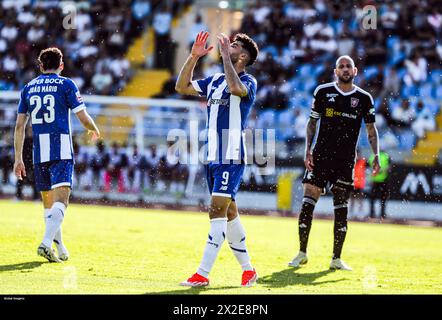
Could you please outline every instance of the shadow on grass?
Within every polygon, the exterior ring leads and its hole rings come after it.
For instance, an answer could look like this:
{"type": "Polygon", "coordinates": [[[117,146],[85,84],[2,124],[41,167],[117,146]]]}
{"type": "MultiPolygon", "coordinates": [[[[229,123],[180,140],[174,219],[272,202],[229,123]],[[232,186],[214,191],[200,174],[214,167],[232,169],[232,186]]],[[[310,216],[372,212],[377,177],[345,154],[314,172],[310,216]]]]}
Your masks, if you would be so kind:
{"type": "Polygon", "coordinates": [[[284,270],[272,273],[271,275],[267,275],[262,277],[258,280],[258,284],[270,288],[280,288],[289,286],[300,285],[306,285],[311,286],[322,285],[328,283],[334,283],[346,280],[345,278],[334,280],[321,281],[317,281],[318,279],[336,271],[332,270],[324,270],[319,272],[307,273],[296,273],[300,269],[293,268],[289,268],[284,270]]]}
{"type": "Polygon", "coordinates": [[[0,272],[12,271],[29,270],[40,267],[43,264],[50,263],[48,262],[37,261],[33,261],[31,262],[27,262],[15,264],[5,265],[0,265],[0,272]]]}
{"type": "Polygon", "coordinates": [[[146,293],[144,294],[151,295],[197,295],[203,292],[206,292],[220,290],[233,289],[237,289],[241,287],[237,286],[233,286],[217,287],[212,287],[208,286],[206,287],[190,287],[186,289],[175,290],[159,292],[146,293]]]}

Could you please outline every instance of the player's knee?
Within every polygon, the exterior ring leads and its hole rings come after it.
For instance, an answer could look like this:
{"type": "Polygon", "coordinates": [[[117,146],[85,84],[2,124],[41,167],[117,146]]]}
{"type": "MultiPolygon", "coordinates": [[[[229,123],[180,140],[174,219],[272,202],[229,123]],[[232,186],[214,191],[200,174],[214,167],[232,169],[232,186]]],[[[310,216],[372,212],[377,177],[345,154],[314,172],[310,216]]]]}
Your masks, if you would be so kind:
{"type": "Polygon", "coordinates": [[[307,196],[316,200],[319,199],[321,192],[321,188],[318,187],[311,184],[306,183],[305,185],[304,183],[304,196],[307,196]]]}
{"type": "Polygon", "coordinates": [[[70,189],[69,187],[60,187],[53,190],[53,202],[60,202],[64,204],[67,207],[69,203],[70,189]]]}
{"type": "Polygon", "coordinates": [[[227,212],[230,204],[232,200],[229,198],[225,197],[213,196],[212,199],[209,210],[209,215],[210,219],[225,217],[227,216],[227,212]]]}
{"type": "Polygon", "coordinates": [[[350,196],[350,191],[346,189],[339,187],[334,186],[332,190],[333,194],[333,201],[335,209],[344,208],[348,207],[348,203],[350,196]]]}
{"type": "Polygon", "coordinates": [[[237,210],[236,206],[230,205],[227,211],[227,215],[228,221],[232,221],[233,220],[238,216],[237,211],[237,210]]]}

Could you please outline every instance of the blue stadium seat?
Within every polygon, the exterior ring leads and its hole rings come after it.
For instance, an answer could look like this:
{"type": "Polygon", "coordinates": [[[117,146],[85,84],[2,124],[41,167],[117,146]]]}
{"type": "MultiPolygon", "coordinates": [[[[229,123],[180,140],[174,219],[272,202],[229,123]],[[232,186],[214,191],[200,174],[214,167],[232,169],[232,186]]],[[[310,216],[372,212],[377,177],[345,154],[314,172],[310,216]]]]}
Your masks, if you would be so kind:
{"type": "Polygon", "coordinates": [[[401,89],[401,95],[404,97],[416,96],[418,92],[418,87],[414,85],[409,86],[403,85],[401,89]]]}
{"type": "Polygon", "coordinates": [[[273,56],[277,56],[278,55],[278,51],[276,47],[272,45],[271,45],[269,46],[268,46],[261,50],[262,52],[269,53],[273,56]]]}
{"type": "Polygon", "coordinates": [[[320,74],[325,70],[325,68],[324,64],[319,64],[314,67],[313,74],[316,79],[319,75],[320,74]]]}
{"type": "Polygon", "coordinates": [[[431,71],[430,72],[430,76],[429,74],[432,83],[435,85],[441,84],[442,82],[442,70],[433,70],[431,71]]]}
{"type": "Polygon", "coordinates": [[[274,128],[275,126],[275,115],[276,115],[274,110],[267,110],[258,115],[258,120],[257,127],[263,129],[270,128],[274,128]]]}
{"type": "Polygon", "coordinates": [[[298,72],[299,76],[301,76],[303,78],[307,78],[311,76],[312,70],[312,65],[310,64],[304,64],[299,67],[298,72]]]}
{"type": "Polygon", "coordinates": [[[403,61],[406,57],[405,53],[404,53],[400,51],[400,52],[395,53],[390,57],[388,61],[388,65],[397,65],[403,61]]]}
{"type": "Polygon", "coordinates": [[[434,96],[433,92],[433,88],[432,83],[427,82],[427,83],[422,84],[419,89],[419,95],[424,98],[429,98],[434,96]]]}
{"type": "Polygon", "coordinates": [[[425,105],[430,111],[433,115],[437,115],[440,109],[440,106],[438,102],[434,100],[432,100],[428,102],[425,102],[425,105]]]}
{"type": "Polygon", "coordinates": [[[440,85],[436,87],[436,91],[435,98],[440,101],[441,99],[442,101],[442,88],[440,85]]]}
{"type": "Polygon", "coordinates": [[[366,80],[369,80],[377,75],[379,71],[377,67],[375,66],[368,66],[364,71],[364,75],[366,80]]]}
{"type": "Polygon", "coordinates": [[[293,128],[294,120],[293,111],[292,107],[277,113],[276,116],[278,125],[276,131],[276,136],[277,140],[282,141],[283,141],[290,137],[293,137],[294,133],[293,132],[293,128]]]}
{"type": "Polygon", "coordinates": [[[400,144],[400,148],[404,150],[411,150],[414,146],[416,139],[416,138],[412,130],[403,130],[399,136],[400,144]]]}

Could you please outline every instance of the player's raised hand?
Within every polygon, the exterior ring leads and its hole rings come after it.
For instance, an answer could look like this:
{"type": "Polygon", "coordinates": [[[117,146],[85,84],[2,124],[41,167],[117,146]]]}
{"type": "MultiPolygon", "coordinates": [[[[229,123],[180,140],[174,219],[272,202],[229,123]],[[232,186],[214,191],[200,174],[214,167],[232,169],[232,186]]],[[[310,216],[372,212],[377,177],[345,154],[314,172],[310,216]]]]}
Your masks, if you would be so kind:
{"type": "Polygon", "coordinates": [[[381,167],[380,166],[379,160],[379,156],[375,156],[373,162],[373,167],[372,174],[373,176],[377,175],[380,171],[381,167]]]}
{"type": "Polygon", "coordinates": [[[219,41],[219,48],[220,52],[223,57],[226,57],[230,55],[229,48],[230,50],[230,39],[225,34],[221,33],[221,34],[217,36],[217,37],[219,41]]]}
{"type": "Polygon", "coordinates": [[[23,180],[23,176],[24,178],[26,175],[26,171],[25,166],[23,162],[24,161],[16,161],[14,164],[14,173],[16,177],[20,180],[23,180]]]}
{"type": "Polygon", "coordinates": [[[206,43],[210,33],[201,31],[202,32],[199,32],[193,45],[191,51],[191,55],[199,58],[204,56],[213,49],[213,46],[206,48],[206,43]]]}
{"type": "Polygon", "coordinates": [[[304,162],[305,166],[308,171],[312,171],[314,166],[313,160],[313,156],[311,152],[307,152],[305,156],[304,162]]]}

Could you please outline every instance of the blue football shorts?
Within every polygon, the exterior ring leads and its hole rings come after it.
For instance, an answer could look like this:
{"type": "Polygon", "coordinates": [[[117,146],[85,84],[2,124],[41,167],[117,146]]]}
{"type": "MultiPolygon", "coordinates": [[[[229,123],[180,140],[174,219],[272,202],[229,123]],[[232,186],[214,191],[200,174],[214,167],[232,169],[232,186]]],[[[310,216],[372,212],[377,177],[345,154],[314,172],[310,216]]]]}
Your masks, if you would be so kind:
{"type": "Polygon", "coordinates": [[[58,187],[65,186],[69,186],[72,190],[73,178],[73,170],[74,164],[72,160],[58,160],[36,164],[34,166],[35,183],[38,191],[49,191],[58,187]]]}
{"type": "Polygon", "coordinates": [[[206,175],[208,187],[209,191],[212,196],[220,196],[229,197],[234,200],[240,186],[243,173],[245,168],[245,164],[214,164],[210,163],[206,165],[206,175]]]}

